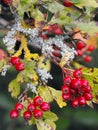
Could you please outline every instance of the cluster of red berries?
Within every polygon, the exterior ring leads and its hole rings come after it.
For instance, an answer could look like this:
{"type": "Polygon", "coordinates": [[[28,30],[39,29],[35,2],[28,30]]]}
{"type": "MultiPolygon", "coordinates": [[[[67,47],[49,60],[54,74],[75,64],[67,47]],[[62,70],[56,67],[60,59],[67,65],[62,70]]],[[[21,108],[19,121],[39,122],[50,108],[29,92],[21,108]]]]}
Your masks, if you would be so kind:
{"type": "Polygon", "coordinates": [[[8,5],[11,4],[12,4],[13,0],[3,0],[4,4],[8,5]]]}
{"type": "Polygon", "coordinates": [[[95,50],[95,47],[93,45],[89,45],[87,48],[86,44],[82,41],[78,41],[76,44],[77,54],[79,57],[83,57],[83,60],[86,62],[91,62],[92,61],[92,57],[89,55],[85,54],[85,52],[88,53],[86,52],[91,52],[95,50]],[[86,49],[85,50],[85,48],[86,48],[86,49]]]}
{"type": "Polygon", "coordinates": [[[86,105],[86,101],[90,101],[92,100],[92,96],[91,92],[92,88],[89,84],[88,81],[82,78],[82,72],[78,69],[73,72],[73,77],[67,76],[64,78],[64,85],[62,87],[62,97],[64,101],[69,101],[72,107],[84,106],[86,105]]]}
{"type": "MultiPolygon", "coordinates": [[[[33,100],[33,102],[28,105],[26,110],[23,114],[23,118],[26,120],[30,120],[32,117],[32,116],[36,119],[41,119],[43,116],[43,112],[46,112],[50,110],[50,104],[48,102],[44,102],[42,97],[40,96],[36,96],[33,100]]],[[[20,103],[18,103],[16,104],[14,109],[10,111],[10,118],[16,119],[16,117],[17,119],[19,115],[19,111],[20,111],[25,107],[20,103]]]]}
{"type": "Polygon", "coordinates": [[[10,63],[15,67],[17,71],[21,71],[25,69],[24,63],[21,61],[19,57],[11,57],[10,63]]]}
{"type": "Polygon", "coordinates": [[[61,26],[60,26],[57,24],[52,24],[50,25],[49,26],[49,27],[41,32],[40,32],[39,36],[43,38],[44,39],[49,39],[47,38],[52,37],[56,35],[62,35],[63,34],[63,30],[62,30],[61,26]]]}
{"type": "Polygon", "coordinates": [[[48,29],[48,33],[52,33],[51,32],[55,34],[56,35],[62,35],[63,33],[62,28],[57,24],[52,24],[54,25],[50,25],[48,29]]]}

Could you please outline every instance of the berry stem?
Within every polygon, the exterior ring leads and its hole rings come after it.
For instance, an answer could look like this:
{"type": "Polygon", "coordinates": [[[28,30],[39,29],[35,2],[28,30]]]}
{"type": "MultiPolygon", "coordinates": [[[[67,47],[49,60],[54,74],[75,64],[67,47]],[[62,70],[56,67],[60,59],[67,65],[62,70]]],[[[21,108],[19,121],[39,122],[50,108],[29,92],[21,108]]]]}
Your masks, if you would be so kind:
{"type": "Polygon", "coordinates": [[[22,94],[18,97],[19,103],[23,101],[25,98],[27,100],[30,105],[31,101],[28,99],[27,92],[27,88],[26,90],[22,92],[22,94]]]}
{"type": "Polygon", "coordinates": [[[62,70],[67,76],[71,76],[72,78],[74,70],[72,69],[67,68],[63,67],[62,70]]]}
{"type": "Polygon", "coordinates": [[[65,75],[70,76],[72,77],[73,75],[74,70],[72,69],[67,68],[65,67],[61,67],[59,63],[57,62],[55,58],[54,57],[53,61],[56,65],[60,67],[62,71],[63,78],[64,80],[65,75]]]}

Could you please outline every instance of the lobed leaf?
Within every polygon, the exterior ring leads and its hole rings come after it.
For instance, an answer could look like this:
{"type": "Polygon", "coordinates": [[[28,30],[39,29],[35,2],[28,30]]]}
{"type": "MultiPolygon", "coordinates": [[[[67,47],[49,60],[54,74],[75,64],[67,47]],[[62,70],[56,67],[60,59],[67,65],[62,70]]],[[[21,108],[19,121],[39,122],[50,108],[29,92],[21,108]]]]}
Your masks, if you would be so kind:
{"type": "Polygon", "coordinates": [[[11,81],[8,87],[8,91],[11,92],[11,96],[15,98],[17,98],[20,93],[20,83],[18,83],[16,79],[15,79],[11,81]]]}
{"type": "Polygon", "coordinates": [[[50,91],[49,90],[47,86],[46,87],[44,86],[40,86],[39,85],[38,90],[39,95],[43,97],[44,101],[51,102],[53,101],[53,98],[50,91]]]}
{"type": "Polygon", "coordinates": [[[69,0],[72,2],[77,6],[80,7],[86,6],[91,7],[98,7],[98,2],[97,4],[96,0],[69,0]]]}
{"type": "Polygon", "coordinates": [[[29,125],[36,124],[35,118],[33,116],[32,119],[28,121],[28,123],[29,125]]]}
{"type": "Polygon", "coordinates": [[[49,87],[48,87],[54,100],[56,101],[60,108],[61,108],[67,105],[66,102],[63,101],[62,96],[62,91],[58,90],[53,89],[55,88],[49,87]]]}
{"type": "Polygon", "coordinates": [[[51,12],[53,13],[60,12],[63,8],[64,10],[64,6],[55,1],[51,2],[53,3],[48,3],[43,6],[51,12]]]}
{"type": "Polygon", "coordinates": [[[43,117],[46,119],[53,121],[59,120],[58,119],[58,118],[56,114],[50,111],[46,112],[45,111],[43,117]]]}
{"type": "Polygon", "coordinates": [[[0,60],[0,71],[1,71],[4,64],[4,59],[0,60]]]}
{"type": "Polygon", "coordinates": [[[46,121],[41,120],[37,120],[36,123],[37,129],[40,130],[55,130],[56,128],[56,126],[54,122],[50,120],[44,120],[46,121]]]}
{"type": "Polygon", "coordinates": [[[98,27],[95,22],[82,22],[76,21],[78,22],[75,22],[76,27],[77,27],[81,30],[85,32],[89,32],[89,34],[92,34],[98,31],[98,27]]]}
{"type": "Polygon", "coordinates": [[[89,83],[92,87],[92,91],[93,99],[92,101],[96,103],[98,103],[98,68],[86,68],[84,69],[83,70],[83,76],[89,83]]]}

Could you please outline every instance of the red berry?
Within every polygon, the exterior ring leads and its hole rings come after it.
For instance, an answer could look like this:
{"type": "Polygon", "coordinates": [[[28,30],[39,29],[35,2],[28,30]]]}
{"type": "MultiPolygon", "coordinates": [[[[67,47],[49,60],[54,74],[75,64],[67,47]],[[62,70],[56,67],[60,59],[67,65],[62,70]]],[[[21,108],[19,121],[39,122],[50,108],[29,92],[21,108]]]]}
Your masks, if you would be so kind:
{"type": "Polygon", "coordinates": [[[37,119],[41,119],[43,117],[43,113],[42,110],[36,109],[34,111],[34,117],[37,119]]]}
{"type": "Polygon", "coordinates": [[[77,90],[77,92],[78,96],[82,96],[85,92],[84,88],[81,88],[77,90]]]}
{"type": "Polygon", "coordinates": [[[57,28],[54,30],[52,31],[57,35],[62,35],[63,33],[63,32],[61,28],[57,28]]]}
{"type": "Polygon", "coordinates": [[[50,109],[50,104],[47,102],[43,102],[40,107],[42,111],[49,111],[50,109]]]}
{"type": "Polygon", "coordinates": [[[81,71],[77,69],[77,71],[76,69],[73,73],[73,76],[76,78],[81,78],[82,76],[82,72],[81,71]]]}
{"type": "Polygon", "coordinates": [[[20,58],[18,57],[11,57],[11,61],[10,59],[11,64],[15,65],[19,63],[20,62],[20,58]]]}
{"type": "Polygon", "coordinates": [[[73,3],[68,0],[65,0],[64,2],[64,6],[69,7],[73,5],[73,3]]]}
{"type": "Polygon", "coordinates": [[[75,89],[71,89],[70,92],[73,96],[74,95],[77,93],[75,89]]]}
{"type": "Polygon", "coordinates": [[[21,71],[25,69],[24,63],[20,62],[21,63],[17,63],[15,67],[17,71],[21,71]]]}
{"type": "Polygon", "coordinates": [[[71,99],[71,94],[70,93],[66,94],[62,93],[62,97],[64,101],[67,101],[71,99]]]}
{"type": "Polygon", "coordinates": [[[84,57],[84,61],[87,62],[91,62],[92,61],[92,57],[88,55],[84,57]]]}
{"type": "Polygon", "coordinates": [[[10,118],[16,119],[17,117],[18,119],[19,114],[18,116],[18,111],[13,109],[13,110],[10,111],[10,118]]]}
{"type": "Polygon", "coordinates": [[[87,87],[89,83],[88,82],[87,80],[83,79],[81,80],[81,84],[83,88],[87,87]]]}
{"type": "Polygon", "coordinates": [[[32,117],[32,113],[29,111],[25,111],[23,114],[24,119],[26,120],[30,120],[32,117]]]}
{"type": "Polygon", "coordinates": [[[18,110],[22,110],[23,109],[23,105],[21,103],[17,103],[15,106],[15,109],[18,110]]]}
{"type": "Polygon", "coordinates": [[[77,47],[77,49],[81,50],[82,49],[87,45],[82,41],[78,41],[76,45],[77,47]]]}
{"type": "Polygon", "coordinates": [[[79,105],[79,103],[78,98],[74,98],[71,102],[71,106],[74,107],[78,107],[79,105]]]}
{"type": "Polygon", "coordinates": [[[55,50],[51,53],[56,57],[60,57],[60,51],[59,50],[55,50]]]}
{"type": "Polygon", "coordinates": [[[68,86],[64,86],[66,85],[62,86],[62,92],[65,94],[70,93],[70,87],[68,86]]]}
{"type": "Polygon", "coordinates": [[[64,78],[64,85],[70,86],[70,85],[72,81],[71,77],[67,76],[64,78]]]}
{"type": "Polygon", "coordinates": [[[4,4],[9,5],[7,4],[12,4],[13,0],[3,0],[4,4]]]}
{"type": "Polygon", "coordinates": [[[92,100],[92,94],[90,93],[85,93],[84,95],[85,99],[89,101],[92,100]]]}
{"type": "Polygon", "coordinates": [[[29,104],[28,106],[28,110],[32,112],[34,111],[36,107],[35,106],[34,104],[29,104]]]}
{"type": "Polygon", "coordinates": [[[90,51],[91,52],[95,50],[95,49],[94,45],[89,45],[87,49],[87,51],[90,51]]]}
{"type": "Polygon", "coordinates": [[[36,96],[33,100],[35,106],[40,106],[43,102],[43,98],[40,96],[36,96]]]}
{"type": "Polygon", "coordinates": [[[53,32],[57,27],[58,29],[58,25],[56,24],[52,24],[54,25],[50,25],[48,29],[49,32],[53,32]]]}
{"type": "Polygon", "coordinates": [[[83,55],[83,51],[81,50],[77,50],[77,54],[78,56],[82,56],[83,55]]]}
{"type": "Polygon", "coordinates": [[[77,89],[81,88],[81,80],[77,79],[73,79],[72,82],[71,86],[72,88],[77,90],[77,89]]]}
{"type": "Polygon", "coordinates": [[[86,101],[85,97],[82,96],[78,98],[79,102],[80,107],[81,106],[85,106],[86,105],[86,101]]]}
{"type": "Polygon", "coordinates": [[[91,92],[92,88],[91,86],[87,86],[86,88],[85,86],[85,92],[87,93],[91,92]]]}

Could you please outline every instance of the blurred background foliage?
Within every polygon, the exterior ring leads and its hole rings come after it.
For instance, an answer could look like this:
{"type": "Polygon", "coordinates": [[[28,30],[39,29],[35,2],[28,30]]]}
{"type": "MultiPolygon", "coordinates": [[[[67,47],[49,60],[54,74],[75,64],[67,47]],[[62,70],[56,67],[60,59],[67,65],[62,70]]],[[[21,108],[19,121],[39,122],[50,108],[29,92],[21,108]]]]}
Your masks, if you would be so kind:
{"type": "MultiPolygon", "coordinates": [[[[91,109],[91,108],[87,106],[83,108],[75,108],[77,109],[72,108],[68,105],[69,106],[62,108],[64,109],[59,109],[55,102],[52,104],[52,111],[56,112],[57,116],[58,115],[59,119],[56,123],[57,125],[57,130],[98,130],[98,105],[95,105],[94,103],[94,109],[91,109]]],[[[14,104],[17,102],[16,100],[11,98],[10,93],[8,93],[8,88],[7,88],[10,81],[16,77],[17,73],[13,69],[11,70],[10,68],[10,72],[9,70],[4,78],[0,74],[0,130],[36,130],[36,127],[34,126],[28,126],[24,120],[20,117],[16,120],[14,120],[10,119],[9,114],[10,110],[13,109],[14,104]]],[[[49,85],[50,85],[58,89],[60,89],[60,88],[62,84],[61,70],[56,66],[52,63],[50,64],[52,65],[51,72],[52,76],[53,74],[54,80],[49,81],[49,85]]],[[[81,63],[89,67],[98,67],[98,49],[97,49],[92,53],[93,59],[92,63],[87,63],[89,64],[83,63],[81,63]]],[[[5,29],[6,27],[3,28],[1,24],[0,29],[0,48],[4,49],[6,52],[6,49],[2,42],[2,38],[6,35],[6,31],[5,29]]],[[[7,14],[6,13],[2,15],[0,15],[0,18],[2,18],[5,20],[10,21],[10,25],[12,21],[12,16],[6,17],[7,14]]]]}

